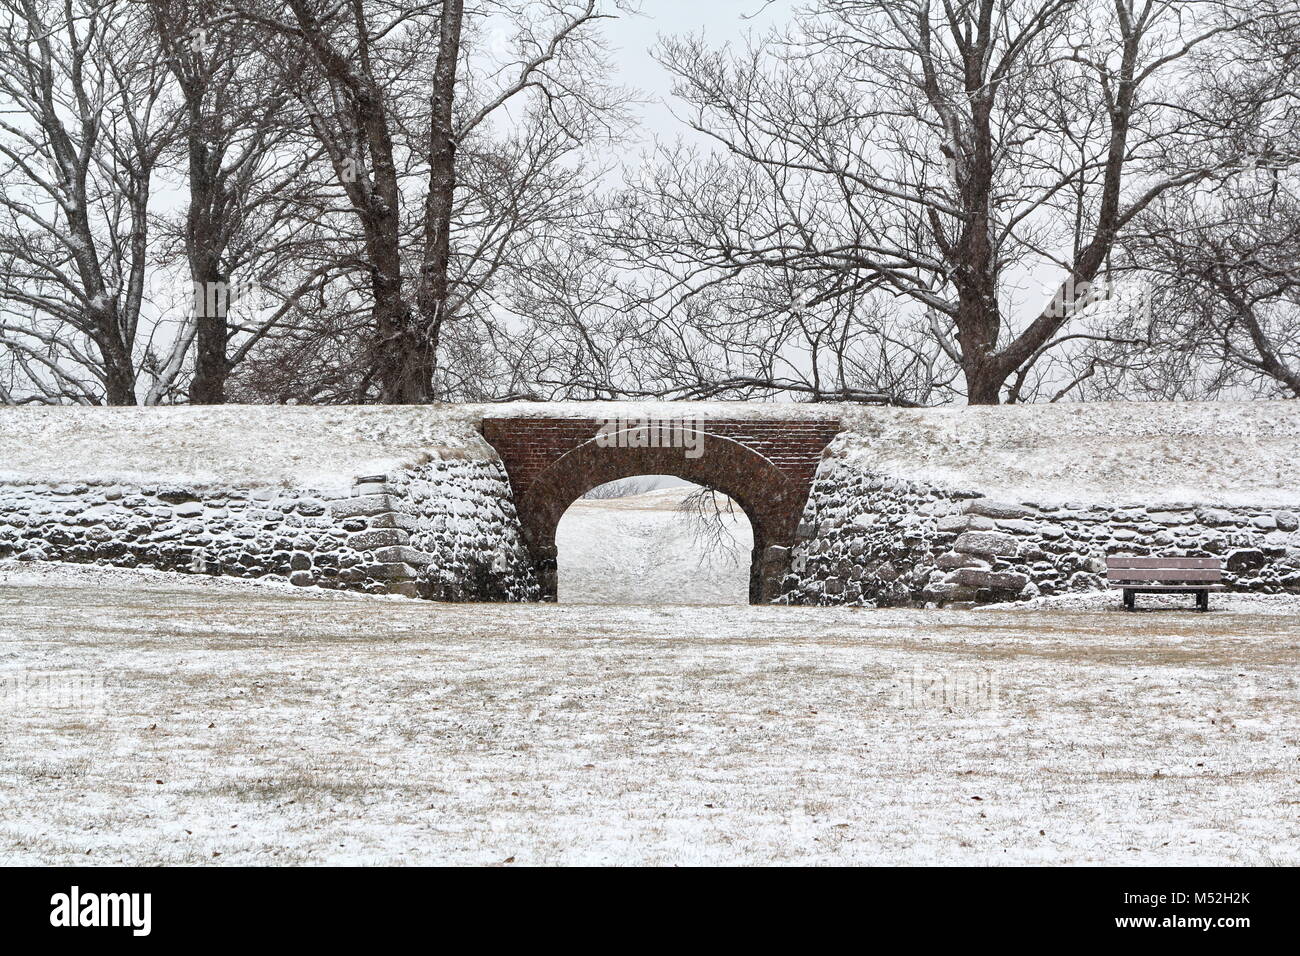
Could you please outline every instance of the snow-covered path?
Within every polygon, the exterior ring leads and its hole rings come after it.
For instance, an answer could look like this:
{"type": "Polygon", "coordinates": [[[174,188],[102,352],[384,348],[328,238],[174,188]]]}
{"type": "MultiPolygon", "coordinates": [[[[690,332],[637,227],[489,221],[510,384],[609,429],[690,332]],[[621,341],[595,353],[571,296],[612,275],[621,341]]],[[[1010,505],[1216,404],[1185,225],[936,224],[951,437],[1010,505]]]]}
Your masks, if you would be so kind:
{"type": "Polygon", "coordinates": [[[1132,614],[1072,610],[888,611],[804,608],[445,605],[116,572],[65,572],[9,567],[0,582],[0,863],[852,863],[1300,863],[1300,627],[1293,613],[1132,614]]]}

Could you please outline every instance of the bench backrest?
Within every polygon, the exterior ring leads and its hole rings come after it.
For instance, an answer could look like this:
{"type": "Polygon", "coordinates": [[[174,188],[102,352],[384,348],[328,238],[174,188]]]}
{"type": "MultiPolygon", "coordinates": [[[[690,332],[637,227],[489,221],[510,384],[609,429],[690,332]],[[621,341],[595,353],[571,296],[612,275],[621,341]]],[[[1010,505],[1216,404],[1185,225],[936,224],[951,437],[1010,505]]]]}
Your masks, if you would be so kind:
{"type": "Polygon", "coordinates": [[[1219,582],[1222,578],[1222,563],[1220,558],[1172,557],[1167,556],[1135,557],[1107,557],[1107,579],[1113,581],[1203,583],[1219,582]]]}

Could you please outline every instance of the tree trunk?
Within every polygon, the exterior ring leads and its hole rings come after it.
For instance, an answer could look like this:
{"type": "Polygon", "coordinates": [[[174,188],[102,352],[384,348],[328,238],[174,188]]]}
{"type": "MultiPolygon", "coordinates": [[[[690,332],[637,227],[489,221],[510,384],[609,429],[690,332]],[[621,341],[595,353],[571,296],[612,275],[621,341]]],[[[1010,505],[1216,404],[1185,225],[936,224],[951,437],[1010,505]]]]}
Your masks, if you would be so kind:
{"type": "Polygon", "coordinates": [[[419,359],[423,352],[421,336],[412,311],[402,294],[400,274],[398,262],[394,256],[382,259],[389,264],[372,269],[373,312],[376,339],[371,363],[380,385],[379,401],[383,404],[420,404],[429,401],[430,380],[424,373],[424,365],[419,359]]]}
{"type": "Polygon", "coordinates": [[[228,333],[227,316],[229,305],[228,278],[216,270],[200,266],[193,270],[196,351],[194,374],[189,387],[190,404],[208,405],[225,403],[225,387],[230,368],[227,352],[228,333]]]}
{"type": "Polygon", "coordinates": [[[986,365],[978,367],[966,367],[965,374],[967,385],[967,402],[971,405],[996,405],[1001,403],[1000,392],[1005,377],[998,374],[996,370],[986,365]]]}
{"type": "Polygon", "coordinates": [[[103,361],[105,393],[105,403],[110,406],[134,406],[138,404],[135,388],[136,384],[135,370],[131,358],[130,351],[115,336],[111,336],[100,348],[103,361]]]}
{"type": "Polygon", "coordinates": [[[445,0],[441,22],[439,49],[434,71],[429,150],[429,181],[425,209],[425,242],[417,304],[423,341],[413,360],[418,367],[414,372],[428,381],[431,390],[442,323],[447,319],[450,305],[450,232],[456,183],[455,162],[456,147],[453,112],[463,14],[463,0],[445,0]]]}
{"type": "Polygon", "coordinates": [[[225,151],[216,143],[209,143],[204,114],[204,96],[208,91],[202,84],[186,85],[188,116],[188,163],[190,202],[186,220],[185,242],[193,286],[196,349],[194,375],[189,388],[189,399],[192,404],[221,404],[225,402],[225,385],[230,369],[226,349],[228,341],[227,313],[229,306],[229,280],[220,264],[223,256],[222,225],[219,210],[229,210],[230,204],[222,194],[218,178],[225,151]]]}

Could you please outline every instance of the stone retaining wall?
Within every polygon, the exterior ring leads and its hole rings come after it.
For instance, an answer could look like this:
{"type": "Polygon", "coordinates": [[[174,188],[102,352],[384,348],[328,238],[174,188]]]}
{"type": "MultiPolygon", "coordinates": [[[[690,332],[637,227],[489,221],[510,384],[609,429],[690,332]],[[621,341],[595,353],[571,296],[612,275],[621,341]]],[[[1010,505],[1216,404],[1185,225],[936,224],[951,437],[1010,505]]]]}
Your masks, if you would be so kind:
{"type": "Polygon", "coordinates": [[[536,594],[531,568],[523,553],[508,483],[498,462],[467,457],[438,459],[390,475],[363,477],[347,495],[331,496],[310,490],[270,488],[204,488],[179,485],[0,484],[0,558],[96,563],[245,578],[280,576],[295,584],[453,600],[521,600],[536,594]]]}
{"type": "Polygon", "coordinates": [[[538,554],[528,555],[504,462],[475,430],[476,416],[515,459],[517,479],[539,496],[540,555],[553,560],[553,526],[570,495],[537,493],[542,455],[564,449],[583,474],[556,477],[551,492],[590,484],[591,468],[607,468],[609,476],[669,470],[747,497],[753,515],[770,508],[778,518],[755,529],[767,533],[758,594],[790,603],[939,604],[1002,600],[1101,587],[1107,554],[1222,556],[1230,587],[1267,592],[1300,592],[1300,501],[1294,469],[1294,403],[1159,408],[951,410],[842,409],[848,428],[817,468],[801,521],[799,510],[816,457],[837,426],[820,408],[766,422],[767,408],[671,409],[717,422],[753,445],[753,472],[778,471],[791,481],[736,483],[743,463],[725,448],[702,459],[642,460],[643,449],[616,449],[579,461],[574,448],[601,414],[633,414],[640,406],[609,405],[551,408],[524,429],[529,409],[289,409],[7,410],[0,502],[0,557],[93,562],[249,578],[276,575],[299,584],[455,600],[529,600],[541,597],[538,554]],[[1190,500],[1154,505],[1173,488],[1210,488],[1205,497],[1233,500],[1238,474],[1273,500],[1223,507],[1190,500]],[[1149,422],[1137,448],[1106,430],[1116,414],[1126,429],[1149,422]],[[165,431],[177,447],[176,459],[160,462],[157,435],[165,431]],[[1058,433],[1073,428],[1073,443],[1056,455],[1048,446],[1058,433]],[[762,456],[791,441],[783,471],[762,456]],[[1192,458],[1181,442],[1192,427],[1205,435],[1192,458]],[[166,471],[195,477],[202,485],[169,484],[166,471]],[[310,486],[334,482],[341,469],[344,483],[328,493],[310,486]],[[1093,500],[1059,500],[1078,489],[1093,500]],[[246,417],[257,438],[240,431],[246,417]]]}
{"type": "Polygon", "coordinates": [[[376,556],[402,569],[401,593],[447,601],[517,601],[538,599],[539,589],[522,537],[509,483],[499,461],[472,459],[436,459],[416,468],[365,479],[354,488],[354,497],[336,502],[333,508],[345,527],[354,532],[351,540],[376,549],[376,556]]]}
{"type": "Polygon", "coordinates": [[[976,491],[947,489],[871,473],[841,458],[825,460],[813,485],[783,588],[782,603],[894,605],[992,602],[1103,587],[1106,555],[1174,554],[1223,558],[1227,585],[1238,590],[1300,593],[1300,517],[1294,509],[1258,506],[1210,507],[1188,502],[1146,506],[1137,502],[1065,503],[993,500],[976,491]]]}

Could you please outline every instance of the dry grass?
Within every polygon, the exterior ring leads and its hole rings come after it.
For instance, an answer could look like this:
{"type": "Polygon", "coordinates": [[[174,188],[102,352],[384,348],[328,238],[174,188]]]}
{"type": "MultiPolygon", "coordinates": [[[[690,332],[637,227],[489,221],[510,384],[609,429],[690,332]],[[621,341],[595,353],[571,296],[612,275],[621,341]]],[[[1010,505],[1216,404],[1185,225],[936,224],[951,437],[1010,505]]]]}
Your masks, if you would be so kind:
{"type": "Polygon", "coordinates": [[[1292,863],[1300,857],[1297,619],[1283,615],[1166,613],[856,611],[840,609],[463,606],[216,589],[154,581],[144,586],[0,586],[0,674],[82,671],[107,678],[103,713],[6,704],[0,715],[0,860],[9,863],[605,863],[1292,863]],[[932,678],[954,693],[930,694],[932,678]]]}

